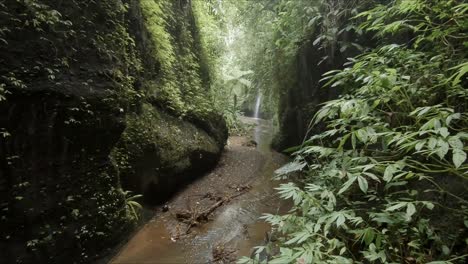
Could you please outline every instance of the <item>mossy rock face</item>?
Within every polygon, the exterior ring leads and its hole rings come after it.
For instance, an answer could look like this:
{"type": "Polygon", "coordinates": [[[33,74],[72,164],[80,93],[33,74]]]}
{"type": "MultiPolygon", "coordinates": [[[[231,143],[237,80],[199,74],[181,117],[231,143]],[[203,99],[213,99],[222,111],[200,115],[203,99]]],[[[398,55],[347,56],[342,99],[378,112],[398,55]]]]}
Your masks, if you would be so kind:
{"type": "Polygon", "coordinates": [[[36,1],[7,1],[1,5],[0,23],[8,28],[1,37],[0,59],[0,98],[0,263],[90,263],[116,244],[135,226],[135,218],[129,211],[122,185],[143,194],[148,201],[155,201],[167,196],[181,185],[215,164],[227,138],[227,130],[223,119],[211,111],[207,94],[210,88],[203,73],[189,1],[157,0],[144,3],[161,5],[167,13],[179,14],[181,19],[173,19],[168,15],[155,28],[167,38],[165,44],[174,46],[171,54],[175,69],[164,63],[165,54],[159,53],[161,40],[149,30],[150,22],[142,11],[142,1],[131,0],[67,1],[40,0],[36,1]],[[171,91],[178,91],[173,97],[171,91]]]}
{"type": "MultiPolygon", "coordinates": [[[[356,51],[347,50],[342,52],[337,52],[332,60],[328,60],[321,62],[328,54],[313,44],[313,40],[318,36],[311,36],[309,41],[301,46],[291,64],[288,72],[279,71],[278,76],[282,76],[287,73],[288,78],[283,78],[278,80],[282,92],[280,94],[278,111],[279,133],[273,142],[273,147],[280,151],[295,146],[300,145],[303,141],[306,134],[312,135],[320,132],[323,127],[317,126],[310,129],[310,122],[315,114],[320,108],[320,104],[338,97],[338,90],[334,87],[323,87],[324,83],[319,81],[323,78],[323,74],[331,70],[341,69],[347,58],[352,57],[356,55],[356,51]]],[[[362,36],[360,40],[366,40],[362,36]]]]}
{"type": "Polygon", "coordinates": [[[127,214],[125,198],[120,187],[117,169],[109,158],[110,151],[118,140],[124,128],[124,119],[118,110],[101,103],[100,99],[89,100],[79,97],[51,92],[36,91],[32,92],[17,92],[8,96],[6,101],[0,103],[0,111],[9,115],[0,115],[0,125],[12,135],[1,139],[0,149],[1,163],[1,201],[2,207],[0,223],[0,229],[2,236],[0,247],[3,263],[56,263],[89,262],[104,249],[106,245],[112,245],[120,236],[134,225],[134,221],[127,214]]]}
{"type": "MultiPolygon", "coordinates": [[[[272,146],[279,151],[298,145],[300,145],[306,135],[310,121],[314,114],[314,111],[308,111],[309,106],[316,107],[320,104],[336,96],[335,92],[331,89],[322,89],[320,82],[321,75],[329,70],[331,66],[326,64],[317,67],[318,62],[325,56],[322,52],[310,43],[298,49],[298,53],[292,63],[291,72],[293,85],[289,83],[283,83],[284,91],[280,96],[278,116],[279,120],[279,135],[276,136],[272,146]]],[[[340,61],[335,63],[339,65],[340,61]]]]}
{"type": "Polygon", "coordinates": [[[144,104],[140,114],[135,113],[128,116],[127,121],[128,126],[113,154],[121,170],[121,179],[124,187],[138,193],[144,194],[145,200],[150,203],[156,203],[162,201],[181,186],[212,167],[216,163],[223,148],[222,144],[204,130],[191,123],[167,114],[150,104],[144,104]]]}
{"type": "Polygon", "coordinates": [[[114,151],[113,156],[120,170],[123,187],[143,195],[148,203],[159,203],[183,185],[210,168],[216,163],[227,139],[228,131],[224,118],[212,110],[212,105],[209,100],[209,79],[201,52],[199,37],[190,1],[152,0],[141,1],[130,1],[129,13],[131,33],[136,41],[136,47],[141,56],[143,69],[137,77],[138,88],[145,97],[140,100],[127,116],[127,128],[114,151]]]}
{"type": "Polygon", "coordinates": [[[6,90],[5,101],[0,97],[0,131],[5,132],[0,138],[0,263],[89,263],[106,248],[113,245],[133,226],[135,221],[128,215],[124,195],[120,187],[117,167],[111,162],[109,154],[125,129],[124,109],[134,100],[133,78],[128,74],[136,69],[138,61],[129,39],[124,18],[126,12],[123,2],[113,0],[91,1],[66,1],[41,0],[37,1],[5,1],[1,6],[0,24],[8,29],[2,36],[0,72],[0,87],[6,90]]]}
{"type": "Polygon", "coordinates": [[[225,146],[229,133],[226,122],[221,115],[211,111],[212,112],[198,113],[191,113],[184,119],[192,123],[199,128],[203,130],[211,136],[215,140],[218,147],[222,149],[225,146]]]}

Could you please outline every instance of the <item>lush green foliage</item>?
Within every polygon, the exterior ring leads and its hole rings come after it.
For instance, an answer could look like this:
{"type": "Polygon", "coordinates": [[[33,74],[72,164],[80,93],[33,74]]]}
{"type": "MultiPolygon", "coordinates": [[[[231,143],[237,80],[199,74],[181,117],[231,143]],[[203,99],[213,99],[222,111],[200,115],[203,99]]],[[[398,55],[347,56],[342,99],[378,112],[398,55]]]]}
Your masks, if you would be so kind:
{"type": "Polygon", "coordinates": [[[154,98],[159,105],[174,112],[181,116],[192,113],[204,114],[213,110],[209,87],[209,83],[203,83],[201,68],[200,64],[202,60],[202,52],[199,50],[204,48],[197,43],[197,33],[193,28],[190,19],[190,14],[173,7],[177,4],[173,1],[163,0],[145,0],[141,2],[141,6],[147,27],[152,38],[153,46],[153,55],[160,65],[157,80],[148,80],[145,84],[148,96],[154,98]],[[173,11],[177,9],[177,14],[173,11]]]}
{"type": "Polygon", "coordinates": [[[290,127],[292,135],[296,133],[295,125],[288,122],[288,118],[298,120],[299,123],[306,123],[316,109],[316,103],[310,103],[321,98],[314,85],[310,83],[310,79],[326,71],[328,67],[342,64],[344,56],[351,56],[364,49],[358,38],[363,31],[356,28],[354,21],[349,21],[349,17],[355,15],[371,1],[299,1],[291,0],[265,1],[238,1],[236,5],[240,10],[241,18],[237,22],[244,30],[242,41],[243,48],[237,51],[238,55],[237,63],[247,69],[253,70],[253,74],[248,77],[253,86],[248,93],[248,100],[253,101],[259,93],[263,95],[261,107],[262,112],[269,114],[278,125],[280,131],[274,144],[287,140],[281,137],[290,127]],[[316,61],[311,61],[309,52],[311,49],[316,61]],[[309,68],[302,67],[306,63],[309,68]]]}
{"type": "MultiPolygon", "coordinates": [[[[264,218],[282,235],[280,252],[268,263],[462,263],[467,256],[467,239],[468,201],[466,195],[468,126],[466,77],[467,7],[462,1],[398,0],[363,12],[355,17],[366,20],[359,26],[362,30],[375,33],[376,40],[381,46],[348,61],[346,69],[329,72],[324,79],[329,87],[341,87],[342,95],[339,99],[325,103],[313,120],[314,125],[327,124],[324,131],[309,138],[295,151],[295,161],[277,172],[279,177],[286,177],[289,173],[302,170],[305,174],[302,182],[283,184],[279,189],[281,196],[294,202],[291,213],[280,216],[267,214],[264,218]]],[[[257,248],[257,253],[272,249],[268,246],[257,248]]],[[[256,262],[245,257],[239,262],[256,262]]],[[[319,39],[327,39],[326,30],[319,39]]]]}
{"type": "Polygon", "coordinates": [[[253,76],[255,73],[253,66],[250,62],[252,59],[252,53],[249,48],[252,47],[254,35],[248,24],[244,23],[243,20],[246,16],[242,14],[249,5],[258,6],[256,2],[248,1],[226,0],[228,1],[192,1],[194,8],[198,25],[199,25],[203,51],[209,61],[212,84],[212,91],[215,108],[222,112],[232,132],[240,129],[240,125],[238,117],[243,111],[248,110],[252,111],[254,107],[255,99],[259,94],[259,84],[252,82],[253,76]]]}

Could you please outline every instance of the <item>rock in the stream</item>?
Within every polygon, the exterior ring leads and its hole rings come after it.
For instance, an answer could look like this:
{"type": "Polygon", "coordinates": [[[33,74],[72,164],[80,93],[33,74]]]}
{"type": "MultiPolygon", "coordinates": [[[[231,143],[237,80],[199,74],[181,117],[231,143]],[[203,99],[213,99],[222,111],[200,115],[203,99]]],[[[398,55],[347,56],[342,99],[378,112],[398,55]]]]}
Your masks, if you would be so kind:
{"type": "Polygon", "coordinates": [[[251,147],[255,147],[257,146],[257,142],[253,140],[250,140],[242,144],[244,146],[251,147]]]}

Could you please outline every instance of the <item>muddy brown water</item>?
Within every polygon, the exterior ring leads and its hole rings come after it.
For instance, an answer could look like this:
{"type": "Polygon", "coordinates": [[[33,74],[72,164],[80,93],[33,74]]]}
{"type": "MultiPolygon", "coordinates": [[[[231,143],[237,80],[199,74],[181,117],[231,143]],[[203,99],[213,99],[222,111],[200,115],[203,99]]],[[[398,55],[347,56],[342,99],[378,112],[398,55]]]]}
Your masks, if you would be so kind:
{"type": "MultiPolygon", "coordinates": [[[[171,213],[159,213],[139,230],[109,263],[116,264],[171,263],[213,263],[213,248],[221,245],[233,251],[232,257],[236,258],[247,255],[251,255],[253,247],[263,244],[270,226],[258,218],[264,213],[280,213],[288,210],[289,205],[277,197],[275,187],[279,184],[271,179],[273,172],[288,160],[280,154],[271,150],[269,146],[273,136],[273,132],[270,122],[261,119],[243,118],[243,122],[256,124],[252,137],[257,143],[256,147],[248,147],[237,142],[240,138],[230,138],[231,144],[224,153],[221,162],[227,164],[223,168],[203,177],[197,186],[197,182],[183,190],[170,203],[175,208],[184,195],[186,200],[195,199],[187,193],[192,192],[191,188],[203,194],[203,187],[209,182],[214,183],[214,188],[230,181],[247,181],[252,189],[215,210],[211,220],[194,228],[188,236],[178,237],[174,235],[181,228],[171,213]]],[[[206,187],[206,193],[210,187],[206,187]]]]}

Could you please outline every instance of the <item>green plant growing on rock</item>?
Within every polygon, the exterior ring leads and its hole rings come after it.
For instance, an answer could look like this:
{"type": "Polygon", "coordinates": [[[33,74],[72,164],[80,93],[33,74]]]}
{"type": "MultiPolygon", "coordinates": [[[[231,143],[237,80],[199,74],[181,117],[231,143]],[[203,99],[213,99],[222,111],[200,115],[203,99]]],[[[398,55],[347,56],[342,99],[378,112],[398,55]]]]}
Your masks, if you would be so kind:
{"type": "Polygon", "coordinates": [[[137,200],[143,197],[143,195],[139,194],[132,194],[132,192],[127,190],[123,192],[125,196],[125,201],[127,210],[129,211],[133,219],[138,220],[140,219],[141,210],[144,208],[142,206],[137,200]]]}
{"type": "Polygon", "coordinates": [[[174,69],[177,62],[176,52],[173,43],[173,38],[168,31],[168,20],[171,19],[172,11],[170,8],[170,2],[163,0],[145,0],[141,2],[141,7],[146,23],[145,23],[152,39],[153,50],[152,54],[156,60],[160,62],[160,72],[158,81],[150,80],[146,85],[147,92],[151,96],[153,96],[166,105],[164,106],[177,113],[184,114],[184,104],[181,98],[181,92],[178,86],[177,79],[174,69]]]}
{"type": "Polygon", "coordinates": [[[205,43],[200,41],[199,33],[194,24],[192,9],[177,9],[177,2],[166,0],[145,0],[140,2],[142,13],[149,33],[152,50],[151,55],[158,65],[156,69],[157,78],[145,81],[143,85],[146,94],[153,103],[181,117],[190,116],[202,116],[213,111],[209,73],[205,49],[205,43]]]}

